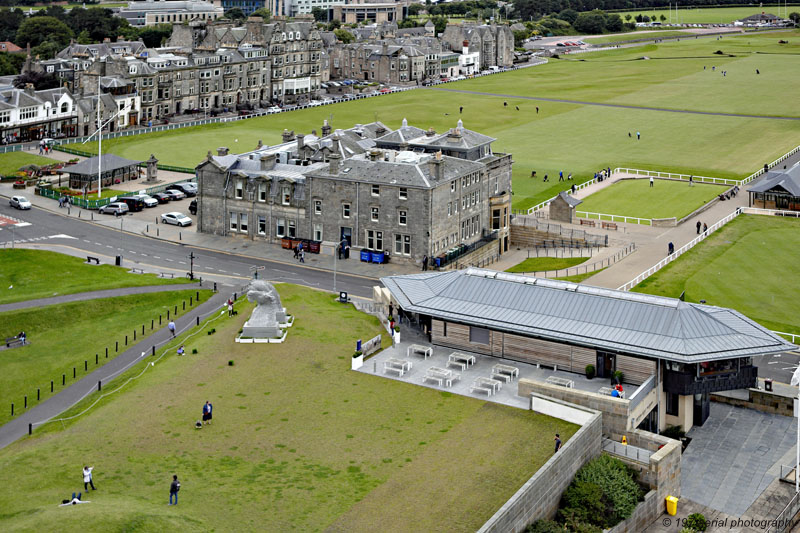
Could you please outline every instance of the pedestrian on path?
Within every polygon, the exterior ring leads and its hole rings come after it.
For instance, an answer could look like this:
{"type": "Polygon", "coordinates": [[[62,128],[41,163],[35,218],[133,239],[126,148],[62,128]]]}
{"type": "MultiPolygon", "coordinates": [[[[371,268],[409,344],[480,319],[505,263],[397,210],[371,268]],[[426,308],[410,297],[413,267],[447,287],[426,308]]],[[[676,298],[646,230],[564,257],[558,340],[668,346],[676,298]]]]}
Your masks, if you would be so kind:
{"type": "Polygon", "coordinates": [[[556,433],[554,438],[555,444],[555,448],[554,453],[559,451],[560,447],[561,449],[562,442],[558,433],[556,433]]]}
{"type": "Polygon", "coordinates": [[[173,480],[170,487],[169,505],[178,505],[178,493],[180,489],[181,485],[179,481],[177,475],[173,475],[173,480]],[[172,502],[174,498],[174,503],[172,502]]]}
{"type": "Polygon", "coordinates": [[[424,255],[422,262],[422,270],[425,271],[428,269],[428,256],[426,255],[424,255]]]}
{"type": "Polygon", "coordinates": [[[573,183],[571,187],[571,190],[572,194],[575,194],[576,190],[576,185],[573,183]]]}
{"type": "Polygon", "coordinates": [[[84,466],[83,471],[83,479],[86,492],[91,485],[92,490],[96,490],[96,489],[93,483],[92,477],[92,473],[93,467],[84,466]]]}
{"type": "Polygon", "coordinates": [[[42,155],[44,150],[44,141],[40,141],[39,146],[39,155],[42,155]]]}
{"type": "Polygon", "coordinates": [[[654,186],[654,178],[651,176],[649,179],[649,184],[651,188],[654,186]]]}
{"type": "Polygon", "coordinates": [[[211,425],[213,405],[207,400],[203,407],[202,412],[202,417],[204,424],[211,425]]]}
{"type": "Polygon", "coordinates": [[[176,333],[176,328],[175,324],[173,320],[170,320],[169,324],[168,322],[168,328],[171,333],[173,338],[175,337],[176,333]]]}
{"type": "Polygon", "coordinates": [[[698,236],[700,234],[702,223],[698,220],[696,224],[696,228],[698,236]]]}
{"type": "Polygon", "coordinates": [[[703,223],[703,233],[706,234],[708,230],[708,227],[706,223],[703,223]]]}
{"type": "Polygon", "coordinates": [[[304,263],[305,252],[302,248],[299,253],[299,261],[300,263],[304,263]]]}
{"type": "Polygon", "coordinates": [[[233,303],[229,298],[227,305],[228,315],[229,317],[233,316],[233,303]]]}
{"type": "Polygon", "coordinates": [[[564,181],[563,172],[563,170],[559,171],[559,181],[564,181]]]}

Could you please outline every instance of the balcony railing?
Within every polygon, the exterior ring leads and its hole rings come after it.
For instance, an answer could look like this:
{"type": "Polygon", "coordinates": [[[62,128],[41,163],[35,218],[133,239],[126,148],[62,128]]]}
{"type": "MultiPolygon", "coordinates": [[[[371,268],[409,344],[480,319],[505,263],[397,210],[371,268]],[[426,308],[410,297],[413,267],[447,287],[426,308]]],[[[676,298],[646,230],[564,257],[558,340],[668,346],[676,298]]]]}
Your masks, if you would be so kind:
{"type": "Polygon", "coordinates": [[[754,366],[742,366],[738,371],[722,372],[697,376],[694,372],[685,372],[665,371],[664,376],[664,391],[682,395],[706,393],[747,388],[755,386],[759,370],[754,366]]]}

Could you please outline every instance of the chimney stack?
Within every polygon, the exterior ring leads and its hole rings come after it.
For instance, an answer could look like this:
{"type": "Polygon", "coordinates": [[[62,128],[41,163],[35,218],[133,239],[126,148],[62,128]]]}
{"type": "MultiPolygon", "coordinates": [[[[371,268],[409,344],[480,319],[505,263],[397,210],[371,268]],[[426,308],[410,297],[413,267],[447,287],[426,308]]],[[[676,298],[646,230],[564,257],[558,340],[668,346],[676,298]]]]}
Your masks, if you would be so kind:
{"type": "Polygon", "coordinates": [[[381,124],[380,123],[376,129],[376,136],[379,137],[383,136],[387,131],[387,129],[381,124]]]}
{"type": "Polygon", "coordinates": [[[262,140],[260,139],[259,138],[258,143],[256,149],[260,149],[264,146],[262,140]]]}
{"type": "Polygon", "coordinates": [[[297,144],[298,159],[304,159],[304,138],[305,138],[304,134],[297,134],[296,138],[297,144]]]}
{"type": "Polygon", "coordinates": [[[218,148],[217,149],[217,155],[220,156],[224,156],[228,155],[229,151],[230,150],[226,147],[220,147],[218,148]]]}
{"type": "Polygon", "coordinates": [[[382,153],[381,150],[377,149],[371,149],[369,153],[369,159],[372,161],[377,161],[382,159],[381,157],[382,153]]]}
{"type": "Polygon", "coordinates": [[[338,153],[334,153],[329,156],[329,173],[334,175],[339,173],[339,161],[341,157],[338,153]]]}
{"type": "Polygon", "coordinates": [[[286,129],[285,128],[282,134],[282,141],[285,143],[291,142],[291,141],[295,140],[295,135],[293,129],[290,133],[290,131],[286,129]]]}
{"type": "Polygon", "coordinates": [[[260,167],[262,171],[272,170],[275,166],[277,158],[277,154],[266,154],[260,157],[260,167]]]}
{"type": "Polygon", "coordinates": [[[429,137],[436,135],[436,131],[432,128],[434,127],[429,127],[429,128],[426,132],[426,136],[429,137]]]}
{"type": "Polygon", "coordinates": [[[462,44],[462,54],[467,55],[465,54],[469,54],[469,41],[465,40],[464,40],[462,44]]]}
{"type": "Polygon", "coordinates": [[[322,136],[326,136],[330,134],[332,129],[327,120],[326,118],[322,127],[322,136]]]}

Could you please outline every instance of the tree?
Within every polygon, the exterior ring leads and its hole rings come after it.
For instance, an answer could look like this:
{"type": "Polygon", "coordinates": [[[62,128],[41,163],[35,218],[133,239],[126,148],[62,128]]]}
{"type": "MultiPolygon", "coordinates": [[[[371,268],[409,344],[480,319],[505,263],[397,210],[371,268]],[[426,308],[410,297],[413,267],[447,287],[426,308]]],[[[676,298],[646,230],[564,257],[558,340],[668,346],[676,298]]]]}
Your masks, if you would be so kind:
{"type": "Polygon", "coordinates": [[[789,13],[788,18],[793,21],[792,22],[796,24],[800,23],[800,13],[796,12],[791,12],[793,13],[789,13]]]}
{"type": "Polygon", "coordinates": [[[129,27],[127,20],[114,16],[113,12],[109,9],[95,7],[87,9],[79,8],[74,8],[67,14],[58,20],[63,20],[77,35],[84,31],[88,32],[91,42],[101,42],[107,38],[114,40],[122,33],[123,28],[129,27]]]}
{"type": "Polygon", "coordinates": [[[663,22],[667,20],[664,14],[661,14],[660,16],[660,20],[663,22]]]}
{"type": "Polygon", "coordinates": [[[39,90],[50,89],[59,87],[59,82],[54,74],[48,74],[36,71],[30,71],[16,77],[13,82],[13,85],[18,88],[24,88],[28,84],[33,84],[35,90],[39,90]]]}
{"type": "Polygon", "coordinates": [[[344,44],[348,44],[354,42],[355,38],[353,34],[348,31],[344,29],[334,29],[334,33],[338,40],[344,44]]]}
{"type": "Polygon", "coordinates": [[[425,9],[425,6],[421,4],[417,3],[413,3],[408,6],[408,15],[413,16],[415,16],[425,9]]]}
{"type": "Polygon", "coordinates": [[[612,13],[606,15],[605,27],[607,31],[614,32],[620,32],[623,28],[623,22],[620,16],[612,13]]]}
{"type": "Polygon", "coordinates": [[[328,10],[320,7],[313,7],[311,12],[316,22],[327,22],[328,18],[328,10]]]}
{"type": "Polygon", "coordinates": [[[405,18],[407,19],[404,19],[398,23],[398,28],[410,28],[417,27],[417,23],[413,20],[409,18],[405,18]]]}
{"type": "Polygon", "coordinates": [[[271,11],[265,8],[259,8],[252,13],[251,16],[258,16],[263,18],[265,22],[269,22],[271,17],[271,11]]]}
{"type": "Polygon", "coordinates": [[[438,15],[440,16],[435,16],[430,19],[429,20],[433,23],[435,27],[435,31],[436,35],[445,31],[448,21],[447,16],[438,15]]]}
{"type": "Polygon", "coordinates": [[[606,18],[604,12],[597,10],[587,13],[581,13],[578,17],[573,25],[576,30],[581,33],[592,34],[599,34],[604,32],[606,23],[606,18]]]}
{"type": "Polygon", "coordinates": [[[519,30],[517,31],[513,31],[514,39],[514,44],[515,48],[519,48],[523,47],[525,40],[530,36],[530,32],[526,30],[519,30]]]}
{"type": "Polygon", "coordinates": [[[563,10],[558,14],[558,18],[565,21],[569,22],[570,24],[574,24],[579,15],[577,11],[568,8],[563,10]]]}
{"type": "Polygon", "coordinates": [[[626,22],[630,22],[632,18],[632,15],[629,13],[625,15],[625,20],[626,22]]]}
{"type": "MultiPolygon", "coordinates": [[[[3,15],[0,19],[0,40],[5,41],[16,41],[17,31],[21,23],[25,20],[25,16],[22,10],[17,8],[9,10],[4,10],[3,15]]],[[[25,41],[19,45],[25,47],[25,41]]]]}
{"type": "Polygon", "coordinates": [[[162,46],[162,43],[170,37],[172,30],[171,24],[158,24],[153,26],[149,26],[142,28],[138,31],[138,36],[148,48],[153,48],[162,46]]]}
{"type": "Polygon", "coordinates": [[[25,54],[21,53],[17,53],[13,54],[9,53],[2,53],[0,56],[0,75],[17,75],[21,70],[25,60],[25,54]]]}
{"type": "Polygon", "coordinates": [[[23,47],[28,43],[35,47],[47,41],[59,44],[63,48],[68,44],[73,35],[72,31],[64,22],[52,17],[41,16],[28,18],[21,23],[17,32],[16,40],[23,47]]]}
{"type": "Polygon", "coordinates": [[[543,14],[542,12],[541,3],[536,0],[514,0],[514,9],[517,17],[523,20],[529,20],[538,19],[543,14]]]}
{"type": "Polygon", "coordinates": [[[244,13],[241,8],[235,7],[225,12],[224,17],[233,20],[244,20],[246,17],[244,13]]]}

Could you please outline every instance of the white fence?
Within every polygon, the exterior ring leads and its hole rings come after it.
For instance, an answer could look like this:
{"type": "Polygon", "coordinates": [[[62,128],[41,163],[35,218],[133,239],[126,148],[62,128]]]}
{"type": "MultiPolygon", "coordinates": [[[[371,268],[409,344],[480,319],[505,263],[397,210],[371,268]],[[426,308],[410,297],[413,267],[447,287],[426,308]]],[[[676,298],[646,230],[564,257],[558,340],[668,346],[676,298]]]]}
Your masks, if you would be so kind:
{"type": "Polygon", "coordinates": [[[643,218],[621,215],[606,214],[581,211],[576,211],[575,214],[577,217],[591,219],[596,219],[601,221],[622,222],[626,223],[631,222],[644,225],[652,225],[652,219],[647,218],[643,218]]]}
{"type": "Polygon", "coordinates": [[[742,180],[727,179],[677,173],[654,171],[644,169],[626,168],[617,168],[613,172],[621,172],[649,177],[650,176],[661,178],[681,180],[687,180],[691,177],[693,182],[719,184],[722,185],[742,185],[742,180]]]}
{"type": "MultiPolygon", "coordinates": [[[[555,196],[535,206],[531,207],[526,210],[514,210],[515,214],[521,214],[534,215],[538,211],[548,206],[556,197],[555,196]]],[[[593,179],[580,184],[575,186],[575,190],[576,192],[593,184],[597,181],[594,178],[593,179]]]]}

